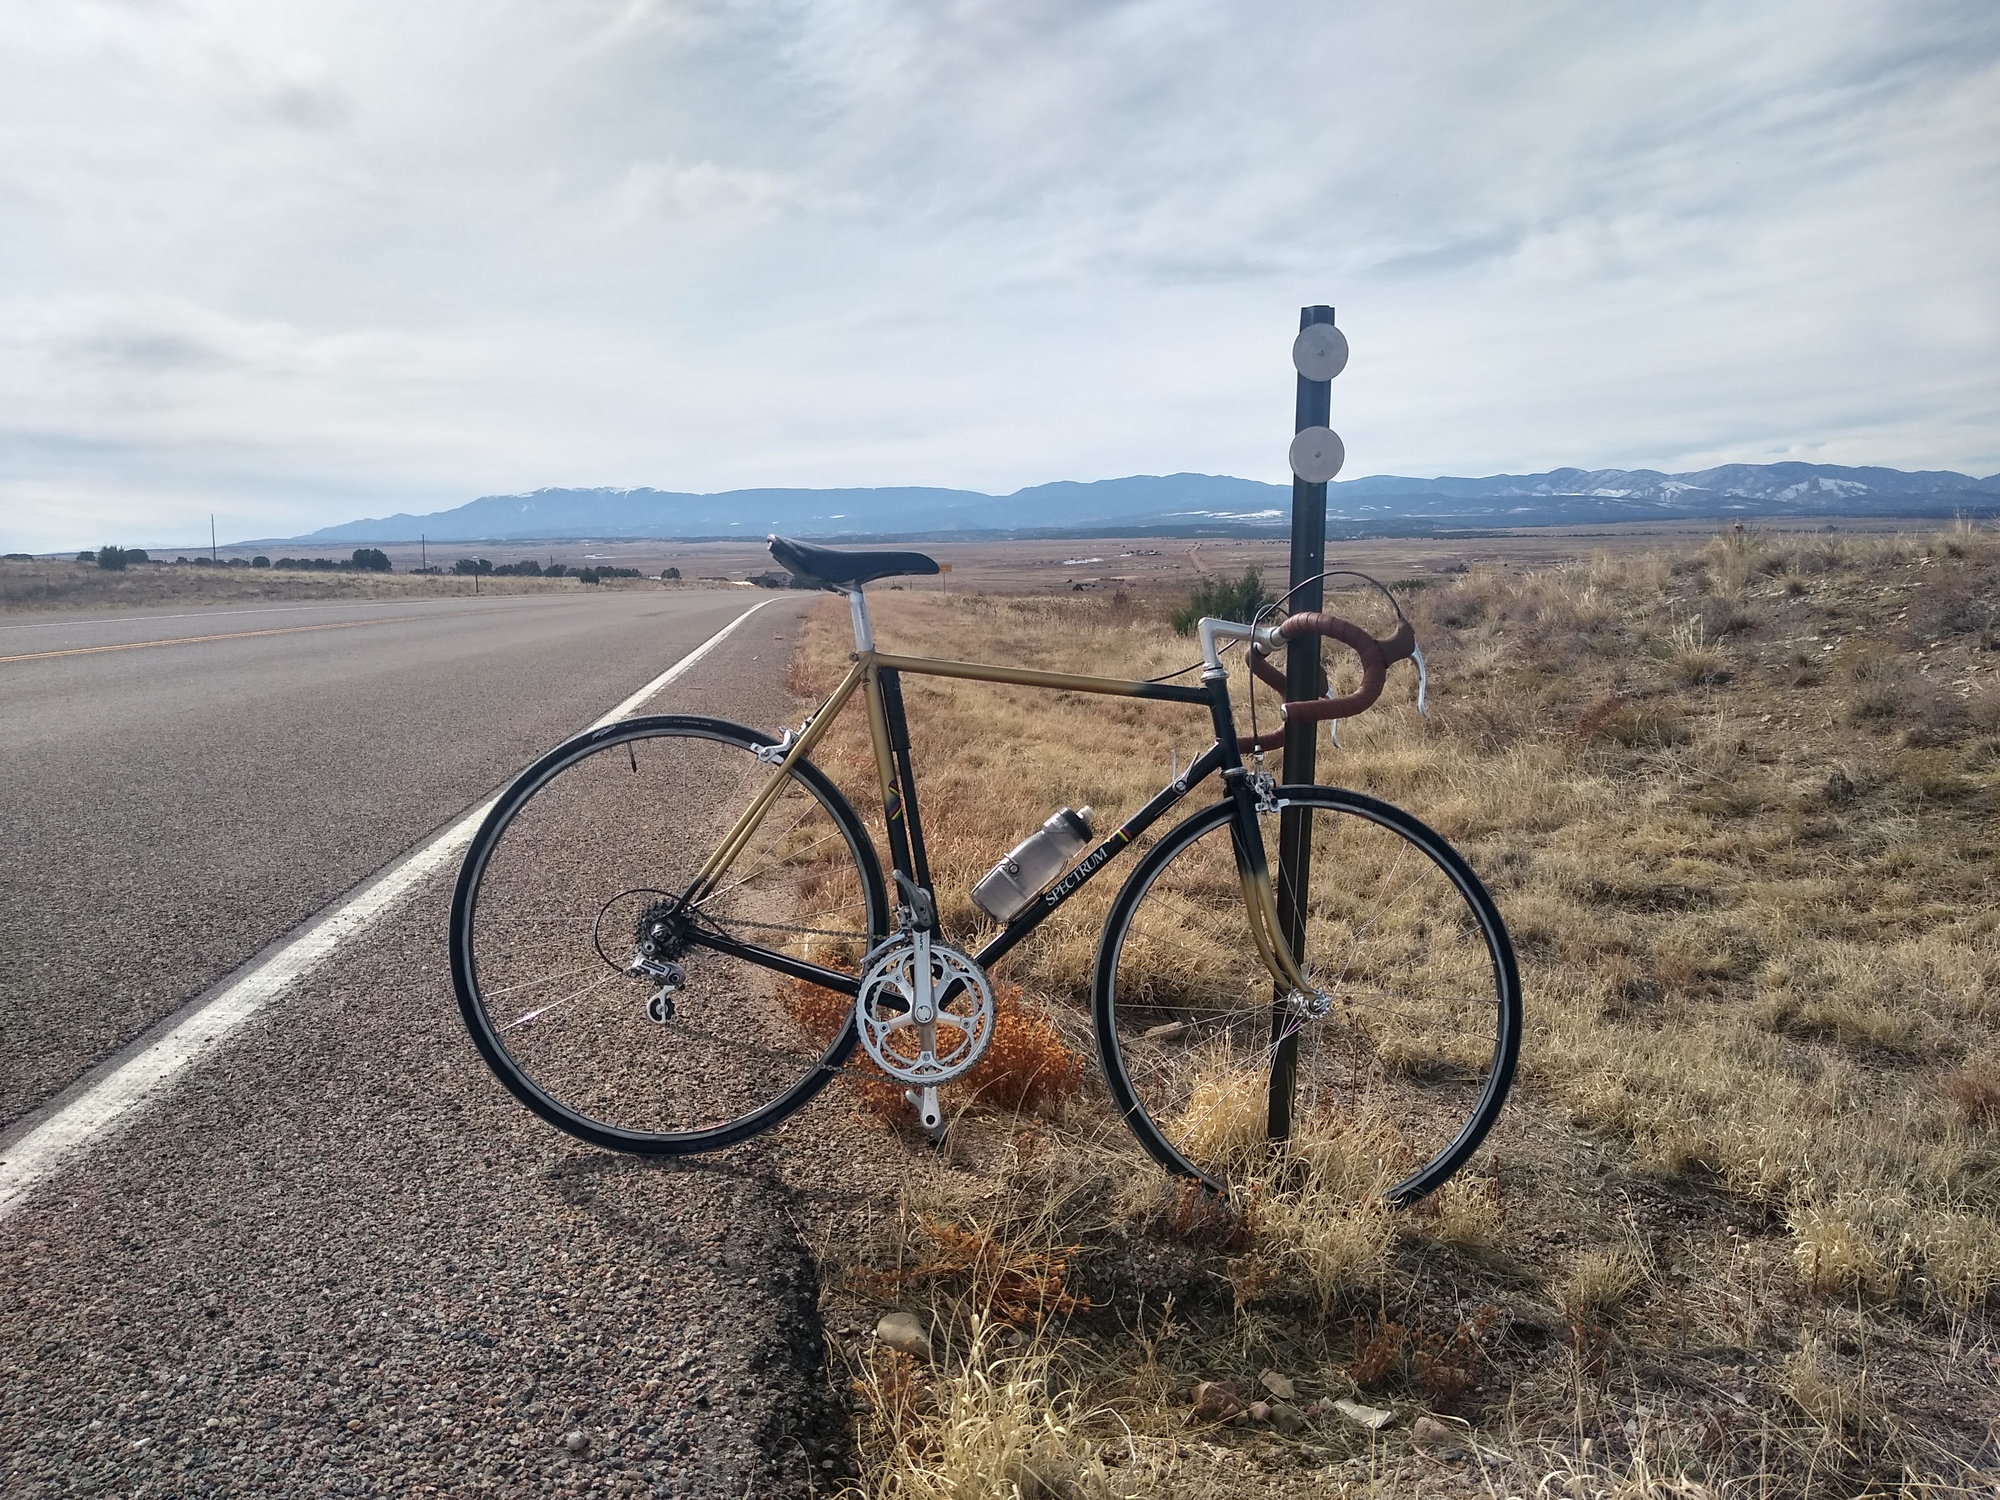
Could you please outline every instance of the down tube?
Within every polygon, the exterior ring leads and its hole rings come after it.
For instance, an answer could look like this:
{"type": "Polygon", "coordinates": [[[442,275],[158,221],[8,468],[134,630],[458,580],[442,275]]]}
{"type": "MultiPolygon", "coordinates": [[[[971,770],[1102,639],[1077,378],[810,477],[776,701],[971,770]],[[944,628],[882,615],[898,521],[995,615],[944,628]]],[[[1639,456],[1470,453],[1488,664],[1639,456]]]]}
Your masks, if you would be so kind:
{"type": "Polygon", "coordinates": [[[1033,931],[1115,857],[1220,766],[1223,757],[1219,746],[1212,746],[1188,766],[1183,776],[1166,786],[1069,871],[1030,903],[1029,907],[974,956],[981,967],[990,967],[1033,931]]]}

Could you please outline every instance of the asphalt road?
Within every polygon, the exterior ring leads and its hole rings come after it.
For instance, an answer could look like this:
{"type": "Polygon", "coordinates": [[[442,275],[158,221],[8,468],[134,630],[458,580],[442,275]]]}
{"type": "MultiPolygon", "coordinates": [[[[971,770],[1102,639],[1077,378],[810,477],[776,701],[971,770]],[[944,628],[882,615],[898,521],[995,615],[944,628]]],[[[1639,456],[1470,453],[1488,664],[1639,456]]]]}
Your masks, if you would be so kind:
{"type": "Polygon", "coordinates": [[[739,592],[658,592],[169,611],[110,620],[0,617],[0,954],[0,1125],[19,1117],[437,825],[477,801],[546,747],[581,728],[751,603],[739,592]]]}
{"type": "MultiPolygon", "coordinates": [[[[689,1162],[649,1163],[585,1148],[525,1113],[484,1070],[458,1022],[445,959],[446,871],[288,992],[117,1136],[40,1188],[0,1228],[0,1493],[27,1496],[78,1494],[616,1494],[805,1496],[840,1473],[839,1417],[824,1380],[816,1285],[772,1153],[811,1151],[798,1132],[689,1162]]],[[[372,627],[46,659],[65,675],[3,683],[8,759],[33,766],[43,798],[80,797],[67,829],[57,807],[30,825],[41,861],[10,867],[10,921],[35,950],[35,974],[63,977],[60,1005],[112,1038],[154,1013],[484,795],[546,745],[606,711],[753,600],[711,597],[497,602],[470,615],[429,607],[372,627]],[[72,923],[107,944],[120,926],[93,894],[109,886],[148,906],[148,942],[121,944],[103,969],[63,962],[72,923]],[[135,969],[151,980],[146,1006],[118,1012],[102,995],[135,969]]],[[[804,599],[764,609],[646,708],[721,714],[769,725],[794,713],[781,678],[804,599]]],[[[9,1061],[60,1044],[70,1070],[93,1060],[33,988],[10,976],[9,1061]],[[16,1046],[17,1016],[43,1040],[16,1046]]],[[[130,622],[76,628],[85,645],[165,636],[130,622]]],[[[22,1089],[49,1088],[63,1068],[17,1071],[22,1089]]],[[[7,817],[35,803],[10,785],[7,817]]]]}

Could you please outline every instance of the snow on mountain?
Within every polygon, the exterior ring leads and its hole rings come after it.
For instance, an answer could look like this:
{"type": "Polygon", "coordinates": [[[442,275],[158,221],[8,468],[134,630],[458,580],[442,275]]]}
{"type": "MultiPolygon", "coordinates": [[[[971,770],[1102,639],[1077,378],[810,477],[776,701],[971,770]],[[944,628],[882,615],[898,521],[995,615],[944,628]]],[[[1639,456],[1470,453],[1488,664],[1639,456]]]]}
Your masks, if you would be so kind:
{"type": "MultiPolygon", "coordinates": [[[[523,494],[486,496],[445,511],[358,520],[283,541],[326,544],[429,540],[447,542],[519,539],[742,536],[776,532],[812,537],[941,536],[1022,533],[1269,531],[1289,524],[1291,487],[1225,476],[1181,474],[1039,484],[1002,496],[945,488],[750,489],[703,495],[638,487],[546,488],[523,494]]],[[[1487,525],[1582,524],[1750,515],[1938,515],[2000,512],[2000,476],[1788,463],[1730,464],[1688,473],[1562,468],[1540,474],[1418,478],[1380,474],[1328,485],[1329,524],[1335,531],[1422,532],[1487,525]]]]}

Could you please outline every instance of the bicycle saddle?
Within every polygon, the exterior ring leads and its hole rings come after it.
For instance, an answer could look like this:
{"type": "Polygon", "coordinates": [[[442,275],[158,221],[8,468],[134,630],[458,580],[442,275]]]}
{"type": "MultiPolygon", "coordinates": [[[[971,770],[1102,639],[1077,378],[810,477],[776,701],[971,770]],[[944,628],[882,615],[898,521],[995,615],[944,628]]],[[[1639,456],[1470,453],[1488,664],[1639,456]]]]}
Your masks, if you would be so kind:
{"type": "Polygon", "coordinates": [[[801,580],[836,589],[850,589],[883,577],[939,574],[939,564],[926,554],[906,551],[848,551],[831,549],[773,535],[768,538],[769,550],[776,561],[801,580]]]}

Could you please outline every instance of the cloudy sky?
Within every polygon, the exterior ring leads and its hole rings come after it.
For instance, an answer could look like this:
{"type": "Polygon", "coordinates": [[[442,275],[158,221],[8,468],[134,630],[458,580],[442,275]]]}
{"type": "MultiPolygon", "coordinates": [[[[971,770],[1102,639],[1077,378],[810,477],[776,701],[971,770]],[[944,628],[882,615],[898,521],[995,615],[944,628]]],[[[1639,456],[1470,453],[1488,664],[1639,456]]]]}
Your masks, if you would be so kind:
{"type": "Polygon", "coordinates": [[[1801,460],[2000,470],[2000,9],[1988,0],[1583,0],[1237,3],[1174,0],[71,0],[0,7],[0,548],[165,543],[264,535],[548,485],[754,486],[924,483],[1002,492],[1045,480],[1192,470],[1282,480],[1291,425],[1290,340],[1301,303],[1333,302],[1356,352],[1333,397],[1353,476],[1801,460]]]}

